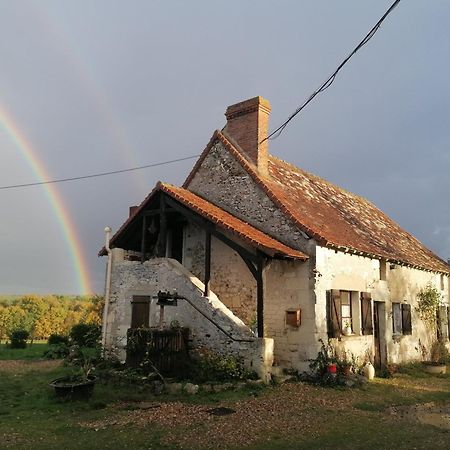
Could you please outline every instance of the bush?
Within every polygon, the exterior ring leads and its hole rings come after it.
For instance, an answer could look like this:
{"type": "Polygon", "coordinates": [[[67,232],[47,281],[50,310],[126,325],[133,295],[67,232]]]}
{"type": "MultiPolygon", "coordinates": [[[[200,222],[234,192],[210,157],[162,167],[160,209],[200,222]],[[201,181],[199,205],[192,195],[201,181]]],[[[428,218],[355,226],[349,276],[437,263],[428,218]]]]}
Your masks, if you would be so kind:
{"type": "Polygon", "coordinates": [[[52,344],[48,350],[44,352],[43,356],[48,359],[63,359],[67,357],[69,353],[69,347],[65,344],[61,343],[63,344],[52,344]]]}
{"type": "Polygon", "coordinates": [[[224,355],[208,351],[204,351],[192,361],[192,377],[199,382],[210,381],[242,380],[244,379],[255,378],[255,374],[245,368],[242,361],[230,355],[224,355]]]}
{"type": "Polygon", "coordinates": [[[26,348],[27,343],[27,339],[28,339],[30,335],[29,331],[22,329],[17,329],[13,331],[12,331],[10,335],[10,341],[11,339],[10,348],[15,349],[22,349],[26,348]]]}
{"type": "Polygon", "coordinates": [[[48,344],[51,345],[66,345],[66,347],[69,343],[69,339],[68,336],[57,334],[51,334],[48,339],[48,344]]]}
{"type": "Polygon", "coordinates": [[[100,326],[93,324],[80,323],[73,326],[69,334],[72,343],[81,347],[96,347],[99,343],[100,338],[101,334],[101,330],[100,326]]]}

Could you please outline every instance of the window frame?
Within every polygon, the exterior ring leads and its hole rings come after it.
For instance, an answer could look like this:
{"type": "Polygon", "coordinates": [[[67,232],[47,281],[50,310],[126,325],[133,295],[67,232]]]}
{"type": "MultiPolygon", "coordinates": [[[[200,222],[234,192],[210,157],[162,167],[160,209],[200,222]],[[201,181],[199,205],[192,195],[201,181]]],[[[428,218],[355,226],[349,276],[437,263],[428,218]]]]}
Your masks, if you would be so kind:
{"type": "Polygon", "coordinates": [[[392,332],[393,336],[397,336],[412,335],[412,324],[411,305],[407,303],[397,302],[392,302],[392,332]]]}

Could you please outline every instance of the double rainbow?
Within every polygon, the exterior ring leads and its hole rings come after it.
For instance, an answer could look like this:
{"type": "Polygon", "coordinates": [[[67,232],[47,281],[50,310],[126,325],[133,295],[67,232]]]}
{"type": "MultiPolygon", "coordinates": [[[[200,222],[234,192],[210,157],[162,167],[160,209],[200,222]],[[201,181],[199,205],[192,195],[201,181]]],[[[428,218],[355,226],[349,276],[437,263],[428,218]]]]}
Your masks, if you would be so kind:
{"type": "MultiPolygon", "coordinates": [[[[77,280],[78,290],[80,294],[85,295],[93,292],[91,285],[88,268],[85,257],[83,253],[83,247],[75,228],[74,223],[64,202],[54,185],[48,184],[42,186],[44,190],[58,222],[68,247],[71,260],[77,280]]],[[[39,160],[37,152],[33,148],[19,129],[10,115],[0,106],[0,126],[11,139],[39,181],[45,181],[50,179],[43,163],[39,160]]]]}

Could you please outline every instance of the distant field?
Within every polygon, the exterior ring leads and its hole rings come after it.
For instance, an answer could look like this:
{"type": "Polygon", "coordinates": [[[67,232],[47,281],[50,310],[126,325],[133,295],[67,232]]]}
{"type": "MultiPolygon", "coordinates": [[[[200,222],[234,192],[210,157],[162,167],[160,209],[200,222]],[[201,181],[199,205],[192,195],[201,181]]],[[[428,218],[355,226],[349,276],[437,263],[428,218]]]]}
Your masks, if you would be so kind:
{"type": "Polygon", "coordinates": [[[44,341],[40,342],[34,343],[31,346],[30,344],[24,349],[12,349],[8,348],[5,344],[0,344],[0,360],[34,360],[43,358],[43,353],[49,348],[48,344],[44,341]]]}

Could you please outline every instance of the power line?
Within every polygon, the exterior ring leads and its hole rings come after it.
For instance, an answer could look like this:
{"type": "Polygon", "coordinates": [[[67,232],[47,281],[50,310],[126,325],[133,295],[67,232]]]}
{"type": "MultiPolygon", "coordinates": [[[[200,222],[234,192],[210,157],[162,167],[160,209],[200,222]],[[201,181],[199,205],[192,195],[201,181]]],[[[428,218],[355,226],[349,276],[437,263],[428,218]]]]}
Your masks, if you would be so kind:
{"type": "Polygon", "coordinates": [[[74,177],[65,178],[53,180],[49,180],[38,182],[20,184],[12,185],[0,186],[0,190],[20,188],[50,184],[62,183],[64,182],[81,180],[111,175],[128,172],[154,167],[166,165],[187,160],[199,157],[201,155],[193,155],[187,157],[156,163],[135,167],[131,168],[112,171],[93,174],[74,177]]]}
{"type": "Polygon", "coordinates": [[[303,104],[299,107],[276,129],[260,142],[260,144],[267,140],[273,140],[279,137],[291,120],[296,116],[320,93],[324,91],[331,86],[339,72],[355,53],[356,53],[365,45],[366,45],[379,29],[382,23],[386,18],[395,8],[400,2],[400,0],[396,0],[389,8],[381,18],[349,55],[345,58],[333,73],[317,90],[313,92],[303,104]]]}

